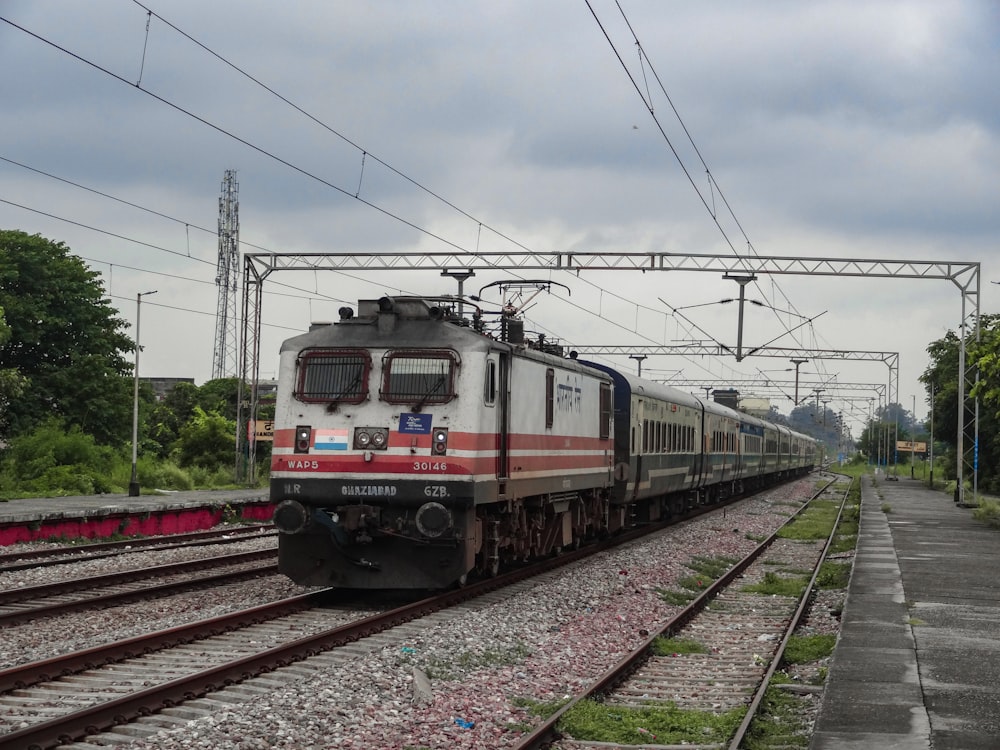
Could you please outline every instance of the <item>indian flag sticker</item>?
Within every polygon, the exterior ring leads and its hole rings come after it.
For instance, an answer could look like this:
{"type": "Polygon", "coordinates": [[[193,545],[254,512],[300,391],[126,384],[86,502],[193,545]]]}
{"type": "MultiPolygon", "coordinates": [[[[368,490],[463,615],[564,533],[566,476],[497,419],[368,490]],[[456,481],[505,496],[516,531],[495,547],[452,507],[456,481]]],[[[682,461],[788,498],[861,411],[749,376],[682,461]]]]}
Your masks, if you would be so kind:
{"type": "Polygon", "coordinates": [[[314,432],[314,442],[313,447],[317,450],[346,450],[348,447],[348,429],[316,429],[314,432]]]}

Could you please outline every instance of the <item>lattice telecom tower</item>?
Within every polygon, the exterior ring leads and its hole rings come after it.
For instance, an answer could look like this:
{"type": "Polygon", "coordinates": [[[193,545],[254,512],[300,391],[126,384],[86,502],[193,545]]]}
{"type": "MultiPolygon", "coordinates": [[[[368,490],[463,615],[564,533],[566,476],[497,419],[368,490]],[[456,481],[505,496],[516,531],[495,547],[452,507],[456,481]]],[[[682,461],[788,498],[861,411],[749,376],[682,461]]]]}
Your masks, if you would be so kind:
{"type": "Polygon", "coordinates": [[[239,220],[238,186],[235,170],[227,170],[224,175],[219,203],[218,236],[219,240],[216,282],[218,290],[217,317],[212,374],[213,379],[237,376],[239,344],[239,330],[237,316],[237,306],[240,293],[239,220]]]}

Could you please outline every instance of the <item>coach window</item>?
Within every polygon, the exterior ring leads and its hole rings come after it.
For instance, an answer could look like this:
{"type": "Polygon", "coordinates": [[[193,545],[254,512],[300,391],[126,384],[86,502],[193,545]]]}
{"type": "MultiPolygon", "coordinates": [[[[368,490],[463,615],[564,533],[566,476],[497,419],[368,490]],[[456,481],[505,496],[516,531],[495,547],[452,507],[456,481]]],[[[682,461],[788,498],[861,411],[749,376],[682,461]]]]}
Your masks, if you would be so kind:
{"type": "Polygon", "coordinates": [[[492,360],[487,360],[487,366],[485,375],[484,392],[484,400],[486,405],[490,406],[495,404],[496,396],[496,362],[492,360]]]}
{"type": "Polygon", "coordinates": [[[553,368],[547,368],[545,375],[545,427],[550,428],[554,425],[555,387],[555,376],[553,368]]]}

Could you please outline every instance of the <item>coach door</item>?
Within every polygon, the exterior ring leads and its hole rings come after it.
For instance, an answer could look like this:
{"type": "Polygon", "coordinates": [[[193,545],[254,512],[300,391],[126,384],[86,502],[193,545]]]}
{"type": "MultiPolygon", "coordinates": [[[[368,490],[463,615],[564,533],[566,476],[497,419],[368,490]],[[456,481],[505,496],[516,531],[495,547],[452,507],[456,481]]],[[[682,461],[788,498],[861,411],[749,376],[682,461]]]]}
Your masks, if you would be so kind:
{"type": "MultiPolygon", "coordinates": [[[[509,455],[508,451],[510,416],[510,381],[511,357],[509,353],[499,352],[499,381],[498,385],[499,399],[497,416],[499,421],[498,428],[497,463],[496,470],[498,479],[502,481],[507,479],[509,475],[509,455]]],[[[503,495],[505,491],[502,486],[500,491],[503,495]]]]}

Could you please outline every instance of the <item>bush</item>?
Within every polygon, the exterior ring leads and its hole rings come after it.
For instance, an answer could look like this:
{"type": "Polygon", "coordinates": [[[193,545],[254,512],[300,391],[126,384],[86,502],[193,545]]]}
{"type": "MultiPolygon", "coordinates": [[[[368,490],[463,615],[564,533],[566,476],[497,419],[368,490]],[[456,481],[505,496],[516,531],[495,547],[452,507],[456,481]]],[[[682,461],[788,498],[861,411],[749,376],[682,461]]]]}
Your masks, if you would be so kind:
{"type": "Polygon", "coordinates": [[[989,500],[980,500],[980,504],[973,512],[973,518],[986,524],[993,528],[1000,528],[1000,502],[989,500]]]}
{"type": "Polygon", "coordinates": [[[82,432],[79,427],[66,428],[60,420],[52,418],[33,431],[11,440],[0,465],[0,472],[4,477],[4,492],[56,496],[105,493],[118,491],[114,478],[126,461],[122,454],[109,447],[97,445],[93,437],[82,432]]]}
{"type": "Polygon", "coordinates": [[[192,417],[181,427],[176,445],[178,463],[185,468],[195,467],[212,471],[232,467],[234,460],[236,424],[217,413],[207,413],[196,405],[192,417]]]}

